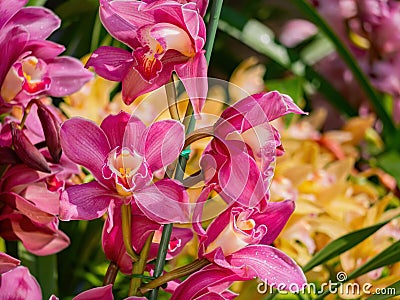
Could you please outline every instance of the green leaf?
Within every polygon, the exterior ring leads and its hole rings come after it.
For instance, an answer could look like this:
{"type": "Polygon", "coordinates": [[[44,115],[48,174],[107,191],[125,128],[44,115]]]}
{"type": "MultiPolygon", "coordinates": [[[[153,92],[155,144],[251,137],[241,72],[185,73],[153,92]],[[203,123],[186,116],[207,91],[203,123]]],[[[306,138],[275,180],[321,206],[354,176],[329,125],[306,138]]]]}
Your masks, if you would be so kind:
{"type": "Polygon", "coordinates": [[[398,186],[400,186],[400,153],[396,151],[389,151],[391,152],[386,152],[381,155],[377,158],[377,165],[381,168],[386,172],[393,176],[396,180],[398,186]]]}
{"type": "Polygon", "coordinates": [[[303,268],[303,271],[306,272],[319,265],[341,254],[355,246],[367,238],[389,222],[398,216],[390,219],[368,227],[352,232],[341,237],[331,242],[314,256],[303,268]]]}
{"type": "Polygon", "coordinates": [[[30,0],[27,4],[27,6],[42,6],[48,1],[46,0],[30,0]]]}
{"type": "Polygon", "coordinates": [[[389,286],[385,288],[384,287],[385,294],[376,294],[372,296],[367,298],[366,300],[380,300],[389,299],[395,296],[400,295],[400,280],[398,280],[398,281],[389,286]]]}
{"type": "Polygon", "coordinates": [[[397,241],[377,255],[361,266],[349,274],[347,280],[351,280],[371,271],[384,266],[396,263],[396,262],[400,261],[400,241],[397,241]]]}
{"type": "MultiPolygon", "coordinates": [[[[303,98],[303,91],[302,87],[303,81],[301,77],[296,77],[292,78],[275,80],[268,80],[266,83],[268,90],[277,90],[281,93],[287,94],[288,95],[294,99],[294,101],[297,101],[303,98]]],[[[299,104],[298,102],[295,103],[299,104]]]]}

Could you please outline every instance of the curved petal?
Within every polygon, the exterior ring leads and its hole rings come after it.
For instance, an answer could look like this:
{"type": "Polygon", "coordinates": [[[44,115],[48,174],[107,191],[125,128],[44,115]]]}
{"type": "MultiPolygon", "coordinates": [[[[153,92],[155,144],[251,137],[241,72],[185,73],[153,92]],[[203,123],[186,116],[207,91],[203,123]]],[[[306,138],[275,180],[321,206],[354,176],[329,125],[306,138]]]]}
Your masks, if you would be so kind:
{"type": "MultiPolygon", "coordinates": [[[[6,75],[13,64],[15,63],[22,52],[29,38],[29,33],[21,26],[17,26],[8,30],[0,31],[0,57],[2,58],[2,62],[0,66],[0,82],[4,83],[3,82],[6,75]]],[[[6,91],[2,90],[6,87],[2,86],[1,93],[2,94],[6,91]]]]}
{"type": "Polygon", "coordinates": [[[28,41],[25,47],[26,52],[27,51],[32,51],[32,55],[37,57],[45,61],[54,59],[56,57],[60,54],[65,50],[65,47],[51,41],[45,40],[31,40],[29,41],[28,41]]]}
{"type": "Polygon", "coordinates": [[[304,274],[300,267],[289,257],[279,250],[273,247],[264,245],[250,245],[234,253],[228,257],[226,257],[226,261],[222,260],[215,260],[215,263],[227,268],[244,278],[248,279],[252,279],[256,277],[260,278],[261,280],[282,288],[282,290],[294,290],[293,286],[298,287],[298,290],[302,290],[307,282],[304,274]]]}
{"type": "Polygon", "coordinates": [[[123,139],[124,139],[124,135],[126,128],[128,122],[131,117],[128,113],[122,111],[115,115],[110,115],[105,118],[101,123],[100,127],[106,135],[108,139],[111,149],[113,149],[118,146],[121,147],[123,139]]]}
{"type": "Polygon", "coordinates": [[[142,189],[134,193],[134,198],[138,206],[147,217],[160,224],[177,223],[189,223],[189,213],[188,196],[184,187],[177,182],[169,179],[163,179],[142,189]]]}
{"type": "Polygon", "coordinates": [[[160,87],[168,82],[171,76],[172,70],[171,72],[167,72],[163,69],[158,75],[153,82],[148,82],[144,80],[138,71],[134,68],[130,68],[126,74],[122,81],[122,98],[124,102],[128,105],[132,103],[135,99],[141,95],[154,90],[160,87]]]}
{"type": "Polygon", "coordinates": [[[41,7],[25,7],[20,10],[10,19],[9,24],[16,24],[24,26],[28,31],[30,35],[30,40],[42,40],[46,39],[60,26],[61,22],[60,18],[55,15],[51,10],[41,7]]]}
{"type": "Polygon", "coordinates": [[[237,141],[224,141],[229,151],[229,158],[219,171],[219,183],[221,190],[221,197],[223,197],[225,201],[232,202],[237,202],[246,207],[254,207],[263,199],[268,196],[268,186],[263,177],[255,161],[249,154],[244,143],[237,141]]]}
{"type": "Polygon", "coordinates": [[[70,220],[89,220],[101,217],[106,211],[109,205],[112,200],[118,198],[116,194],[104,188],[103,186],[96,182],[91,182],[82,184],[69,187],[62,193],[60,205],[60,219],[65,221],[70,220]]]}
{"type": "Polygon", "coordinates": [[[16,267],[20,264],[20,260],[14,258],[6,254],[7,253],[0,252],[0,275],[13,269],[16,267]]]}
{"type": "Polygon", "coordinates": [[[38,283],[34,277],[30,274],[28,268],[20,266],[9,272],[2,274],[1,281],[0,289],[0,293],[3,299],[23,299],[42,300],[42,294],[41,289],[38,283]]]}
{"type": "Polygon", "coordinates": [[[260,242],[260,244],[271,245],[278,236],[286,224],[291,215],[294,211],[295,207],[294,201],[290,200],[275,202],[269,202],[265,212],[258,215],[253,218],[257,222],[265,224],[267,227],[267,233],[260,242]]]}
{"type": "Polygon", "coordinates": [[[10,18],[18,12],[28,1],[29,0],[4,0],[0,1],[0,29],[2,29],[4,25],[8,22],[10,18]]]}
{"type": "Polygon", "coordinates": [[[211,291],[216,293],[220,293],[227,289],[232,282],[243,279],[233,272],[215,265],[209,265],[191,275],[177,287],[170,300],[191,299],[196,299],[201,296],[211,291]]]}
{"type": "Polygon", "coordinates": [[[93,67],[96,73],[102,77],[109,80],[114,81],[122,81],[124,77],[132,66],[133,60],[132,53],[126,50],[125,50],[110,46],[101,46],[93,52],[86,64],[86,67],[93,67]]]}
{"type": "Polygon", "coordinates": [[[175,65],[175,70],[177,74],[181,80],[186,90],[194,109],[195,114],[199,115],[204,105],[208,90],[207,73],[207,63],[204,55],[204,51],[196,53],[196,55],[185,63],[180,65],[175,65]]]}
{"type": "Polygon", "coordinates": [[[74,162],[83,166],[89,170],[97,180],[105,184],[107,184],[104,179],[102,173],[102,168],[111,149],[106,135],[94,122],[80,118],[73,118],[66,121],[61,125],[60,136],[62,148],[66,156],[74,162]]]}
{"type": "MultiPolygon", "coordinates": [[[[108,259],[118,265],[120,271],[125,274],[132,274],[132,262],[131,258],[127,254],[123,239],[122,226],[120,206],[109,209],[109,213],[105,223],[104,223],[102,235],[102,247],[105,254],[108,259]]],[[[135,226],[137,226],[136,219],[134,219],[135,226]]],[[[131,241],[136,241],[133,237],[131,241]]]]}
{"type": "Polygon", "coordinates": [[[112,292],[112,284],[108,284],[110,285],[105,285],[107,286],[93,288],[83,292],[72,299],[74,300],[96,300],[100,299],[105,300],[113,300],[114,298],[112,292]]]}
{"type": "Polygon", "coordinates": [[[167,120],[154,123],[148,128],[146,130],[144,134],[144,154],[147,162],[150,168],[153,172],[167,166],[180,156],[179,155],[183,147],[185,135],[184,128],[180,122],[173,120],[167,120]]]}
{"type": "Polygon", "coordinates": [[[57,57],[50,63],[48,63],[48,72],[51,79],[51,85],[48,94],[52,96],[59,97],[65,96],[73,93],[79,90],[86,82],[90,80],[93,76],[92,72],[84,68],[81,62],[77,59],[70,57],[57,57]]]}
{"type": "Polygon", "coordinates": [[[154,23],[154,16],[152,12],[143,9],[143,3],[136,1],[128,1],[118,0],[114,1],[104,0],[100,0],[100,18],[102,23],[109,33],[115,38],[121,41],[132,48],[136,48],[135,39],[137,34],[137,30],[142,26],[154,23]]]}

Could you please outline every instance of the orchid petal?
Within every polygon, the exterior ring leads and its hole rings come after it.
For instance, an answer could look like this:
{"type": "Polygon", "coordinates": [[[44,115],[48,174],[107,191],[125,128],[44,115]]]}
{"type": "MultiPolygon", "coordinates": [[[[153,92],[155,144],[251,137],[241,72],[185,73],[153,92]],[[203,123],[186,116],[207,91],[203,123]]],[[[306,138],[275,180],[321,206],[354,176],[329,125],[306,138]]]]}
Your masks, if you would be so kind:
{"type": "Polygon", "coordinates": [[[273,243],[273,242],[278,236],[286,224],[291,215],[295,209],[295,205],[294,201],[286,200],[287,201],[275,202],[269,202],[266,209],[265,213],[260,214],[253,219],[257,222],[261,222],[266,225],[268,230],[266,235],[261,239],[260,244],[268,245],[273,243]]]}
{"type": "Polygon", "coordinates": [[[31,40],[29,41],[28,41],[24,49],[24,50],[33,52],[32,53],[32,55],[45,61],[47,60],[51,60],[53,59],[60,54],[65,50],[65,47],[56,43],[46,40],[31,40]]]}
{"type": "Polygon", "coordinates": [[[230,153],[229,159],[221,168],[219,172],[219,184],[222,190],[221,195],[226,201],[230,202],[235,201],[247,207],[254,207],[263,199],[268,196],[267,184],[264,182],[263,177],[254,160],[247,152],[243,143],[239,141],[224,141],[228,146],[230,153]]]}
{"type": "Polygon", "coordinates": [[[207,95],[208,88],[207,75],[207,63],[203,51],[197,53],[193,58],[189,59],[186,63],[175,66],[175,70],[177,74],[181,80],[186,90],[194,109],[195,114],[198,115],[200,114],[205,102],[207,95]]]}
{"type": "Polygon", "coordinates": [[[146,216],[158,223],[162,224],[175,223],[189,223],[189,215],[188,196],[183,186],[178,182],[168,179],[163,179],[142,189],[139,191],[135,192],[134,197],[138,206],[146,216]]]}
{"type": "MultiPolygon", "coordinates": [[[[6,75],[11,67],[17,60],[24,48],[29,38],[29,33],[21,26],[16,26],[4,32],[0,32],[0,55],[3,61],[0,67],[0,82],[3,82],[6,75]]],[[[1,86],[1,95],[5,92],[3,89],[8,87],[1,86]]]]}
{"type": "Polygon", "coordinates": [[[117,198],[117,194],[112,192],[96,182],[91,182],[83,184],[68,187],[61,195],[60,210],[60,220],[89,220],[101,217],[106,211],[108,206],[113,199],[117,198]]]}
{"type": "Polygon", "coordinates": [[[15,24],[21,25],[25,27],[28,31],[30,35],[30,40],[42,40],[46,39],[60,26],[61,22],[60,18],[55,15],[51,10],[41,7],[24,7],[17,12],[11,19],[9,23],[10,25],[15,24]]]}
{"type": "MultiPolygon", "coordinates": [[[[120,206],[116,206],[118,207],[109,210],[109,213],[105,223],[104,222],[102,237],[102,244],[103,250],[107,258],[111,261],[117,264],[120,271],[125,274],[132,274],[132,262],[131,258],[127,254],[123,239],[121,215],[120,206]],[[112,228],[110,228],[112,224],[112,228]]],[[[135,219],[135,224],[137,224],[135,219]]]]}
{"type": "Polygon", "coordinates": [[[183,147],[185,135],[183,126],[180,122],[173,120],[167,120],[154,123],[149,127],[146,130],[144,134],[144,152],[146,160],[150,168],[153,172],[167,166],[176,159],[177,159],[183,147]]]}
{"type": "Polygon", "coordinates": [[[281,286],[283,290],[289,290],[289,287],[297,286],[299,290],[303,289],[307,281],[302,270],[292,259],[282,252],[274,247],[263,245],[249,245],[226,258],[227,261],[215,260],[215,262],[223,267],[227,267],[232,271],[244,278],[251,279],[257,277],[269,284],[274,284],[274,286],[281,286]]]}
{"type": "Polygon", "coordinates": [[[14,258],[6,254],[7,253],[0,252],[0,275],[13,269],[16,267],[20,264],[20,260],[14,258]]]}
{"type": "Polygon", "coordinates": [[[113,300],[114,298],[112,292],[112,284],[108,284],[110,285],[105,285],[107,286],[93,288],[83,292],[72,299],[74,300],[96,300],[100,299],[105,300],[113,300]]]}
{"type": "Polygon", "coordinates": [[[137,34],[137,30],[142,26],[154,23],[154,16],[151,12],[141,9],[142,3],[138,1],[125,1],[117,0],[113,1],[105,0],[100,0],[100,18],[102,23],[109,33],[115,38],[121,41],[132,48],[136,48],[136,45],[131,42],[135,40],[137,34]]]}
{"type": "Polygon", "coordinates": [[[235,281],[243,279],[233,272],[215,265],[209,265],[191,275],[177,287],[170,300],[189,299],[195,299],[200,296],[207,293],[211,290],[217,293],[223,291],[227,288],[226,283],[232,283],[235,281]]]}
{"type": "Polygon", "coordinates": [[[74,58],[70,57],[57,57],[50,63],[48,63],[48,72],[51,79],[51,85],[48,94],[52,96],[59,97],[65,96],[73,93],[77,91],[88,81],[94,76],[89,70],[85,69],[80,61],[74,58]]]}
{"type": "Polygon", "coordinates": [[[1,1],[0,2],[0,29],[2,29],[5,24],[29,1],[27,0],[3,0],[1,1]]]}
{"type": "Polygon", "coordinates": [[[38,283],[34,277],[29,272],[28,268],[20,266],[6,273],[2,274],[1,278],[0,293],[3,299],[21,299],[42,300],[42,294],[41,289],[38,283]]]}
{"type": "Polygon", "coordinates": [[[97,74],[106,79],[113,81],[122,81],[124,77],[132,66],[133,60],[132,53],[126,50],[120,49],[115,47],[107,46],[102,46],[95,50],[87,62],[85,67],[93,67],[97,74]]]}
{"type": "Polygon", "coordinates": [[[65,121],[61,127],[60,134],[62,148],[67,157],[74,162],[83,166],[89,170],[98,181],[106,184],[102,174],[102,167],[111,149],[106,134],[94,122],[80,118],[72,118],[72,119],[65,121]]]}
{"type": "Polygon", "coordinates": [[[105,118],[102,122],[100,127],[106,135],[110,144],[111,149],[115,149],[118,145],[120,147],[122,144],[127,125],[131,117],[128,113],[122,111],[116,115],[110,115],[105,118]]]}

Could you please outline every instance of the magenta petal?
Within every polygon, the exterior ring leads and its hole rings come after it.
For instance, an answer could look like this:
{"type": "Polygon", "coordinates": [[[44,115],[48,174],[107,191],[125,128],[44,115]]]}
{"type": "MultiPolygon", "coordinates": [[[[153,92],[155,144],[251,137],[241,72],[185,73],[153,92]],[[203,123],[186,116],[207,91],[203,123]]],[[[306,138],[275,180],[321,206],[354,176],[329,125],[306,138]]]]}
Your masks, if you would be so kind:
{"type": "Polygon", "coordinates": [[[102,46],[95,50],[87,62],[85,67],[93,67],[97,74],[106,79],[114,81],[122,81],[124,77],[128,71],[132,66],[133,58],[131,52],[121,49],[115,47],[107,46],[102,46]]]}
{"type": "Polygon", "coordinates": [[[112,192],[96,182],[90,182],[88,183],[82,184],[69,187],[62,193],[60,205],[60,220],[89,220],[101,217],[106,211],[111,201],[118,196],[112,192]]]}
{"type": "Polygon", "coordinates": [[[29,33],[21,26],[17,26],[3,32],[0,31],[0,57],[2,58],[2,62],[0,66],[0,82],[3,82],[4,78],[11,67],[21,54],[29,38],[29,33]]]}
{"type": "Polygon", "coordinates": [[[20,261],[6,254],[7,253],[0,252],[0,275],[13,269],[16,267],[20,264],[20,261]]]}
{"type": "Polygon", "coordinates": [[[48,9],[41,7],[24,7],[15,14],[10,21],[10,24],[16,24],[24,26],[28,30],[30,34],[30,40],[43,40],[49,37],[53,31],[54,31],[60,26],[61,20],[53,12],[48,9]]]}
{"type": "Polygon", "coordinates": [[[138,1],[124,1],[118,0],[114,1],[104,0],[100,0],[100,16],[102,24],[113,37],[121,41],[132,48],[136,46],[133,42],[136,37],[138,28],[145,25],[154,23],[154,17],[152,13],[145,10],[139,10],[143,4],[138,1]]]}
{"type": "Polygon", "coordinates": [[[110,144],[111,149],[117,148],[117,146],[121,147],[126,129],[128,123],[131,117],[128,113],[122,111],[116,115],[110,115],[105,118],[101,123],[100,127],[106,135],[110,144]]]}
{"type": "Polygon", "coordinates": [[[18,12],[28,1],[29,0],[4,0],[0,1],[0,29],[8,22],[10,18],[18,12]]]}
{"type": "Polygon", "coordinates": [[[54,58],[60,54],[65,50],[65,47],[56,43],[46,40],[29,40],[25,47],[26,52],[27,51],[32,51],[32,55],[33,55],[43,60],[50,60],[54,58]]]}
{"type": "Polygon", "coordinates": [[[28,268],[20,266],[13,270],[6,273],[2,274],[1,278],[0,293],[3,299],[23,299],[38,300],[42,300],[42,294],[41,289],[38,283],[34,277],[29,272],[28,268]]]}
{"type": "Polygon", "coordinates": [[[183,147],[185,135],[183,126],[180,122],[172,120],[167,120],[154,123],[144,132],[144,154],[147,162],[150,168],[153,172],[167,166],[176,159],[177,159],[183,147]]]}
{"type": "Polygon", "coordinates": [[[237,202],[247,207],[255,207],[264,197],[268,197],[268,187],[260,171],[253,158],[247,152],[243,143],[239,141],[225,141],[225,142],[229,149],[230,153],[229,159],[221,168],[219,172],[219,185],[222,190],[221,195],[225,201],[231,202],[239,201],[237,202]],[[239,164],[236,162],[242,162],[239,164]]]}
{"type": "Polygon", "coordinates": [[[253,218],[257,223],[259,222],[265,224],[267,227],[267,233],[259,243],[268,245],[272,243],[278,236],[286,224],[289,218],[295,209],[295,205],[294,201],[286,200],[287,201],[275,202],[268,202],[267,208],[265,212],[253,218]]]}
{"type": "Polygon", "coordinates": [[[184,187],[177,182],[169,179],[163,179],[142,189],[134,193],[135,200],[138,206],[148,218],[160,224],[177,223],[189,223],[189,211],[188,196],[184,187]]]}
{"type": "Polygon", "coordinates": [[[68,95],[73,93],[79,90],[86,82],[90,80],[93,76],[92,72],[84,68],[81,62],[77,59],[70,57],[57,57],[50,63],[48,63],[48,72],[51,79],[51,84],[50,88],[48,92],[50,96],[60,97],[68,95]]]}
{"type": "Polygon", "coordinates": [[[74,162],[83,166],[89,170],[97,180],[105,184],[107,184],[103,178],[102,172],[102,168],[111,149],[107,138],[105,134],[94,122],[80,118],[72,118],[72,119],[65,121],[61,127],[60,134],[62,148],[67,157],[74,162]]]}
{"type": "MultiPolygon", "coordinates": [[[[296,285],[300,291],[307,282],[304,274],[300,267],[289,257],[281,251],[273,247],[265,245],[250,245],[234,253],[230,256],[226,258],[231,267],[228,267],[235,273],[244,278],[251,279],[257,277],[269,284],[274,284],[274,286],[282,286],[284,290],[289,290],[290,285],[296,285]]],[[[215,260],[215,263],[219,264],[219,261],[215,260]]],[[[222,263],[225,268],[227,266],[223,263],[222,263]]]]}
{"type": "Polygon", "coordinates": [[[122,84],[122,97],[124,102],[128,105],[132,103],[137,97],[141,95],[154,90],[158,88],[167,83],[170,78],[171,73],[161,72],[153,83],[150,83],[144,80],[137,70],[132,67],[127,73],[123,79],[122,84]]]}
{"type": "Polygon", "coordinates": [[[207,73],[207,63],[204,55],[204,51],[198,53],[192,58],[185,63],[174,67],[185,88],[193,106],[195,114],[199,115],[204,105],[208,90],[207,73]]]}
{"type": "Polygon", "coordinates": [[[232,283],[235,281],[243,279],[233,272],[215,265],[209,265],[191,275],[177,287],[170,300],[191,299],[196,299],[202,295],[207,294],[211,290],[216,293],[224,291],[228,286],[226,284],[232,283]]]}
{"type": "Polygon", "coordinates": [[[83,292],[72,299],[74,300],[96,300],[100,299],[105,300],[113,300],[114,298],[112,292],[112,284],[108,284],[110,285],[105,285],[107,286],[93,288],[83,292]]]}
{"type": "MultiPolygon", "coordinates": [[[[105,223],[104,223],[102,235],[102,244],[103,250],[108,260],[112,261],[118,265],[119,271],[125,274],[132,274],[132,262],[131,258],[127,254],[123,239],[122,229],[121,212],[120,206],[109,209],[109,213],[105,223]]],[[[137,226],[136,219],[134,219],[135,226],[137,226]]],[[[134,239],[131,240],[135,241],[134,239]]]]}

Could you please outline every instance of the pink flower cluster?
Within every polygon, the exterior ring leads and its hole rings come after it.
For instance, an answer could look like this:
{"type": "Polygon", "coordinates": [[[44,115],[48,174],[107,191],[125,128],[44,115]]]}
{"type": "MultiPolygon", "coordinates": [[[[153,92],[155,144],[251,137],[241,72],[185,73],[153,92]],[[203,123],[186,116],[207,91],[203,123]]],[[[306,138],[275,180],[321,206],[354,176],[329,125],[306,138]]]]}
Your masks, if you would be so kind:
{"type": "MultiPolygon", "coordinates": [[[[185,281],[173,281],[167,288],[173,299],[231,299],[235,295],[226,289],[235,281],[259,278],[270,283],[303,286],[305,278],[299,266],[284,253],[271,246],[294,210],[293,199],[269,204],[269,187],[276,155],[284,154],[279,133],[269,122],[289,113],[303,114],[291,98],[278,92],[261,93],[244,98],[223,112],[209,133],[213,138],[202,154],[200,166],[204,179],[204,187],[198,199],[191,199],[182,183],[165,175],[165,170],[179,159],[185,144],[185,127],[177,120],[156,121],[147,127],[140,119],[125,112],[107,116],[100,125],[81,118],[73,118],[62,122],[60,112],[48,103],[44,96],[63,96],[78,89],[92,76],[76,59],[58,56],[64,47],[45,40],[59,25],[59,19],[51,12],[43,8],[24,8],[25,1],[10,1],[0,2],[0,48],[6,60],[0,69],[1,107],[6,112],[17,106],[22,108],[23,117],[8,114],[0,130],[0,163],[6,167],[0,182],[0,236],[8,240],[20,240],[28,251],[38,255],[48,255],[60,251],[69,245],[69,238],[57,228],[59,220],[91,220],[105,216],[102,244],[106,256],[123,274],[132,274],[133,253],[140,253],[149,236],[153,235],[146,262],[156,259],[160,234],[166,223],[191,223],[191,228],[173,227],[166,259],[174,258],[196,234],[199,241],[198,258],[208,264],[194,271],[185,281]],[[228,206],[204,229],[204,208],[211,192],[218,193],[228,206]],[[93,177],[92,181],[83,183],[78,166],[84,167],[93,177]]],[[[167,83],[174,71],[183,83],[196,115],[200,116],[207,94],[207,66],[203,50],[206,32],[203,18],[207,5],[206,1],[172,1],[100,0],[100,17],[103,24],[113,37],[127,45],[132,51],[102,46],[94,52],[88,62],[101,77],[122,82],[122,98],[129,105],[140,95],[158,88],[167,83]]],[[[40,287],[25,267],[18,267],[19,261],[2,254],[0,263],[2,273],[1,293],[11,293],[17,289],[23,298],[40,299],[40,287]],[[21,284],[11,287],[16,280],[21,284]]],[[[84,292],[74,299],[112,299],[112,284],[84,292]]],[[[148,263],[147,269],[151,274],[154,268],[148,263]]],[[[141,297],[129,297],[125,299],[145,299],[141,297]]]]}

